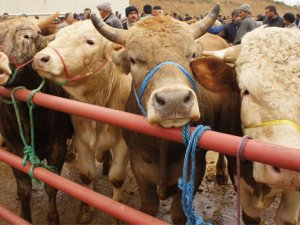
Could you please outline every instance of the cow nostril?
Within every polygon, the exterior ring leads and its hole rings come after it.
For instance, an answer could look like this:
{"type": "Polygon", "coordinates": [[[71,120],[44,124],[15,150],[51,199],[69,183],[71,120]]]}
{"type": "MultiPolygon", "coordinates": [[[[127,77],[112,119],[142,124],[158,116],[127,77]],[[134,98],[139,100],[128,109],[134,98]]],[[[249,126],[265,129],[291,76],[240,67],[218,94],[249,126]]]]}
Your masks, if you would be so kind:
{"type": "Polygon", "coordinates": [[[43,56],[40,60],[42,61],[40,62],[46,63],[50,60],[50,56],[43,56]]]}
{"type": "Polygon", "coordinates": [[[280,168],[276,167],[273,167],[273,170],[277,173],[281,173],[281,172],[280,168]]]}
{"type": "Polygon", "coordinates": [[[184,98],[184,103],[189,103],[192,99],[192,93],[189,91],[188,95],[184,98]]]}
{"type": "Polygon", "coordinates": [[[155,94],[155,101],[156,101],[158,105],[163,106],[164,106],[166,102],[165,101],[162,97],[157,94],[155,94]]]}

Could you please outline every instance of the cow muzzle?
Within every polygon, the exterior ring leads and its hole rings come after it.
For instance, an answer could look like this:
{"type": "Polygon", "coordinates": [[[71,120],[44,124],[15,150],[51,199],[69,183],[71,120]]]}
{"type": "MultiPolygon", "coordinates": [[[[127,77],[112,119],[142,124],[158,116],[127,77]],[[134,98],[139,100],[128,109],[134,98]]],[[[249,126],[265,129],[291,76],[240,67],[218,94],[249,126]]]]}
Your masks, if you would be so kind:
{"type": "Polygon", "coordinates": [[[48,48],[45,48],[45,49],[35,55],[33,59],[33,63],[32,65],[33,69],[37,71],[40,75],[47,78],[51,78],[50,75],[59,76],[63,73],[63,66],[59,59],[53,54],[52,53],[50,50],[48,52],[48,48]]]}
{"type": "Polygon", "coordinates": [[[162,126],[167,128],[174,127],[181,127],[190,122],[199,120],[200,116],[199,108],[195,92],[191,89],[184,87],[175,87],[166,89],[162,88],[158,90],[151,94],[148,105],[147,116],[149,123],[154,124],[158,123],[162,126]]]}
{"type": "Polygon", "coordinates": [[[9,64],[9,60],[7,56],[7,55],[2,52],[0,52],[0,85],[5,85],[7,82],[9,78],[12,73],[12,71],[10,69],[9,64]]]}
{"type": "Polygon", "coordinates": [[[287,190],[295,190],[299,191],[300,189],[300,173],[298,172],[280,168],[270,165],[266,165],[259,163],[254,163],[254,171],[253,175],[255,180],[260,183],[264,183],[272,187],[279,188],[287,190]]]}

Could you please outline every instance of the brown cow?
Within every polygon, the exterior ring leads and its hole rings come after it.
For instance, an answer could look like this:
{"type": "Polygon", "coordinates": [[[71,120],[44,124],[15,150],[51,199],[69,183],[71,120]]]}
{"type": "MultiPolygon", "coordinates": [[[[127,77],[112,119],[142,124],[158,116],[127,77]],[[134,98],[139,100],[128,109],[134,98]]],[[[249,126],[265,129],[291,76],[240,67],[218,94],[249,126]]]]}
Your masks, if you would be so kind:
{"type": "MultiPolygon", "coordinates": [[[[53,37],[44,37],[40,35],[40,28],[51,21],[57,15],[55,14],[37,24],[30,19],[21,17],[0,23],[0,56],[6,59],[0,63],[0,85],[6,84],[11,77],[11,72],[16,70],[16,66],[29,62],[33,58],[34,54],[44,48],[53,37]]],[[[65,156],[67,151],[66,144],[67,137],[71,135],[72,128],[69,115],[40,107],[36,106],[33,111],[35,134],[35,152],[40,160],[47,160],[47,164],[56,168],[59,174],[62,168],[65,156]]],[[[17,120],[13,106],[0,102],[0,132],[5,140],[7,150],[21,157],[24,157],[24,146],[21,138],[17,120]]],[[[32,223],[30,202],[32,189],[31,177],[16,169],[13,170],[17,183],[17,192],[21,202],[21,216],[32,223]]],[[[18,69],[16,78],[8,86],[23,86],[29,89],[34,89],[38,87],[42,80],[31,68],[31,63],[18,69]]],[[[56,198],[57,190],[45,184],[45,190],[49,198],[48,213],[48,224],[59,224],[59,219],[56,204],[56,198]]],[[[27,103],[20,101],[17,105],[22,123],[25,138],[26,142],[30,144],[31,137],[30,132],[30,121],[28,111],[27,103]]],[[[55,84],[47,81],[41,91],[43,92],[59,96],[66,96],[65,92],[55,84]]]]}
{"type": "MultiPolygon", "coordinates": [[[[209,125],[216,130],[224,132],[241,134],[241,130],[239,118],[239,94],[233,70],[219,60],[211,59],[198,59],[189,64],[194,59],[201,53],[201,46],[197,45],[194,40],[205,34],[216,19],[220,9],[218,5],[203,20],[191,25],[175,20],[170,17],[153,17],[145,19],[139,22],[128,31],[115,29],[108,26],[93,14],[91,19],[98,31],[108,39],[124,46],[124,50],[112,55],[115,62],[123,68],[126,73],[131,72],[133,79],[133,86],[138,93],[144,79],[152,69],[163,62],[168,61],[179,64],[186,69],[193,78],[191,71],[195,72],[197,81],[197,92],[189,79],[176,65],[165,65],[160,68],[151,79],[140,101],[150,124],[159,124],[164,127],[180,127],[192,121],[194,125],[201,123],[209,125]]],[[[141,209],[145,212],[155,216],[159,207],[159,198],[165,199],[176,192],[171,208],[171,215],[174,223],[185,223],[186,219],[183,213],[181,202],[181,192],[176,190],[178,179],[182,174],[182,168],[185,151],[184,145],[175,143],[141,134],[127,131],[123,134],[130,150],[131,165],[141,193],[141,209]]],[[[196,167],[197,175],[195,179],[195,190],[197,190],[205,173],[206,162],[205,157],[207,151],[200,151],[196,159],[196,167]]],[[[142,114],[139,108],[132,91],[127,106],[127,110],[134,113],[142,114]]],[[[234,158],[229,157],[229,172],[231,179],[233,179],[235,168],[234,158]]]]}

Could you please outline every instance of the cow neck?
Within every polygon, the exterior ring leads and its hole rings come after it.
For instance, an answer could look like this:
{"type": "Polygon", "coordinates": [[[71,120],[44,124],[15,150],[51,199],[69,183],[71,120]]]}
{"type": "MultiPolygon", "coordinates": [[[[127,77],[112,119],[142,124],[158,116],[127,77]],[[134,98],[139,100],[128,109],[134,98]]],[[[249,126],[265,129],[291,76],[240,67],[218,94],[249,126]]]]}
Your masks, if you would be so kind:
{"type": "Polygon", "coordinates": [[[86,79],[80,81],[80,85],[64,86],[62,87],[74,97],[77,100],[101,106],[105,106],[110,96],[116,81],[116,70],[112,62],[109,61],[108,66],[104,69],[99,71],[92,76],[86,79]],[[104,82],[105,79],[108,82],[104,82]]]}
{"type": "Polygon", "coordinates": [[[247,126],[243,127],[246,129],[251,128],[257,128],[269,126],[278,125],[289,125],[293,127],[299,132],[300,132],[300,126],[298,124],[291,120],[285,119],[281,119],[283,120],[273,120],[261,123],[254,124],[247,126]]]}
{"type": "Polygon", "coordinates": [[[50,48],[57,54],[60,60],[63,65],[64,72],[66,77],[66,80],[57,84],[61,85],[65,85],[68,82],[74,81],[78,81],[86,78],[100,71],[107,65],[108,61],[108,59],[105,59],[94,71],[85,73],[86,74],[79,74],[72,77],[71,77],[66,64],[63,57],[62,56],[57,49],[56,49],[52,47],[48,46],[50,48]]]}

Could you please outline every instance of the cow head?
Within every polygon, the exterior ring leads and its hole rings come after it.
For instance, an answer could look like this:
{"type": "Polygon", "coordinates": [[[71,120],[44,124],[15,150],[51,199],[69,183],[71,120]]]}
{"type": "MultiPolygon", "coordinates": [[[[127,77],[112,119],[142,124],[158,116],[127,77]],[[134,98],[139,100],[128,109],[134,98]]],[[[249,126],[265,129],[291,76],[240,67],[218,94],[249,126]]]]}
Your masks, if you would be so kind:
{"type": "Polygon", "coordinates": [[[23,65],[31,60],[35,54],[37,52],[45,47],[49,41],[53,40],[54,36],[43,37],[40,33],[40,28],[43,28],[47,22],[50,23],[52,18],[58,14],[54,14],[38,22],[28,18],[19,17],[0,23],[0,53],[1,57],[0,59],[1,63],[0,64],[1,80],[0,85],[4,85],[7,81],[14,70],[16,69],[20,70],[23,65]]]}
{"type": "Polygon", "coordinates": [[[94,25],[99,32],[108,39],[116,43],[123,45],[125,49],[114,54],[113,55],[114,62],[122,67],[125,72],[131,72],[133,79],[133,86],[138,96],[144,80],[155,67],[166,61],[175,63],[165,64],[159,68],[148,82],[140,99],[140,104],[144,110],[148,120],[152,124],[157,123],[165,127],[180,127],[191,121],[195,121],[199,119],[200,115],[196,92],[193,82],[178,65],[182,66],[191,75],[190,61],[199,56],[199,47],[194,40],[206,33],[217,17],[220,9],[218,4],[203,20],[189,26],[185,23],[164,16],[148,18],[140,21],[129,30],[120,30],[108,26],[94,15],[91,18],[94,25]]]}
{"type": "Polygon", "coordinates": [[[64,82],[67,80],[71,82],[65,82],[65,86],[72,86],[80,84],[74,80],[77,80],[83,78],[97,71],[97,68],[102,68],[103,63],[111,58],[111,52],[121,46],[116,45],[109,41],[97,32],[90,20],[85,20],[87,21],[78,22],[58,31],[55,40],[49,43],[47,47],[35,55],[33,63],[33,68],[42,76],[57,82],[64,82]]]}
{"type": "MultiPolygon", "coordinates": [[[[217,56],[231,62],[235,60],[236,69],[238,76],[238,80],[242,95],[242,100],[241,117],[245,133],[258,140],[295,148],[300,148],[300,75],[300,32],[295,29],[269,28],[261,28],[248,33],[242,40],[242,45],[238,47],[232,47],[226,50],[212,53],[210,52],[204,52],[204,54],[217,56]]],[[[300,188],[300,177],[299,173],[256,162],[254,162],[254,167],[253,174],[256,181],[283,188],[300,188]]]]}

